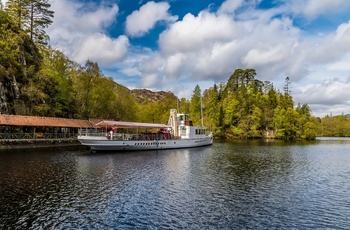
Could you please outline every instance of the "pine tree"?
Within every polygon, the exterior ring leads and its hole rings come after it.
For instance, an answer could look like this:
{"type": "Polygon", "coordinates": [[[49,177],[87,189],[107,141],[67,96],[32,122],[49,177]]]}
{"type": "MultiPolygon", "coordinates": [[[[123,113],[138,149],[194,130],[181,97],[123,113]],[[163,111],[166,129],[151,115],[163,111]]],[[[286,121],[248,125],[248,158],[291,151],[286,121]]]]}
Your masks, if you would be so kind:
{"type": "Polygon", "coordinates": [[[39,43],[46,44],[49,39],[49,38],[45,31],[43,30],[46,28],[53,22],[52,19],[54,16],[54,12],[49,9],[52,5],[48,3],[48,0],[29,0],[27,4],[26,3],[25,8],[28,12],[28,16],[27,20],[29,20],[28,27],[28,31],[31,39],[37,43],[39,43]]]}
{"type": "Polygon", "coordinates": [[[5,9],[9,15],[18,26],[20,28],[26,32],[35,43],[46,44],[49,38],[44,29],[46,28],[53,22],[52,19],[54,16],[54,12],[49,9],[52,5],[48,3],[48,0],[9,0],[5,9]]]}

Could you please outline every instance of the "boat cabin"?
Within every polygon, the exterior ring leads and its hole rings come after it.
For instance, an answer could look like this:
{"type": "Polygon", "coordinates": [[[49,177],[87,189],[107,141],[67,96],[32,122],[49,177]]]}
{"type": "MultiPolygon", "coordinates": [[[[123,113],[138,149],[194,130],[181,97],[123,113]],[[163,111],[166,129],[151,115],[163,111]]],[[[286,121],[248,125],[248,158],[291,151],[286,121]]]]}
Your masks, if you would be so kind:
{"type": "Polygon", "coordinates": [[[183,139],[204,138],[206,135],[206,128],[202,126],[193,126],[193,124],[188,114],[181,113],[177,114],[177,110],[173,108],[170,112],[170,115],[168,125],[171,125],[173,128],[175,137],[176,136],[180,136],[181,139],[183,139]]]}

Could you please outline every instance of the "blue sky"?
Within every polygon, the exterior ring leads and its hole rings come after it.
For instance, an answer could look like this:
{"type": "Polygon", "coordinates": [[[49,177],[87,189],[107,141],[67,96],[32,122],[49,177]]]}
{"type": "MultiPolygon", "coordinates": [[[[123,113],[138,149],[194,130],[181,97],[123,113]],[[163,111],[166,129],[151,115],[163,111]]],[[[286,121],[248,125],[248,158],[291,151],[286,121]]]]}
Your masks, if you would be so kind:
{"type": "Polygon", "coordinates": [[[174,92],[178,97],[190,98],[196,83],[203,90],[227,80],[236,68],[254,68],[257,72],[257,79],[271,81],[277,89],[282,90],[286,76],[290,77],[292,94],[296,103],[309,104],[314,114],[321,117],[330,114],[350,113],[350,0],[344,0],[215,0],[167,0],[159,1],[135,0],[49,0],[55,13],[54,23],[46,30],[51,39],[51,45],[61,50],[69,57],[82,65],[89,59],[97,62],[105,75],[111,77],[117,82],[131,88],[145,88],[157,91],[161,90],[174,92]]]}

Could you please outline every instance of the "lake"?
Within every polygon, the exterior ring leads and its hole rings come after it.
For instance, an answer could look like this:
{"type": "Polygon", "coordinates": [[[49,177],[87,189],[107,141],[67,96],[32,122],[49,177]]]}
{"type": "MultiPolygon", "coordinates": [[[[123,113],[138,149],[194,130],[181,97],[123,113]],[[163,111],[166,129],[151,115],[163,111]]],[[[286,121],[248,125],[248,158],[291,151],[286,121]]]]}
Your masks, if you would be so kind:
{"type": "Polygon", "coordinates": [[[119,153],[89,153],[89,150],[82,146],[33,148],[0,150],[0,229],[68,229],[84,228],[111,229],[309,229],[349,229],[350,223],[350,138],[319,138],[315,141],[298,141],[294,142],[251,140],[217,141],[213,146],[189,149],[119,153]]]}

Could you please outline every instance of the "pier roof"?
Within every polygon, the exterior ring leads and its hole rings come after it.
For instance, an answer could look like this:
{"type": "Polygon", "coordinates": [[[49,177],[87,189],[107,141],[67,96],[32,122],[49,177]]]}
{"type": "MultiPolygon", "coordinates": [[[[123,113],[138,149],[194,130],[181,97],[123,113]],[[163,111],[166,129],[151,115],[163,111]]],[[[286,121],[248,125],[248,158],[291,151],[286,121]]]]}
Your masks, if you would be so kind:
{"type": "Polygon", "coordinates": [[[92,123],[91,124],[88,120],[70,119],[65,118],[45,117],[33,116],[11,115],[2,115],[4,114],[0,115],[0,125],[24,126],[28,126],[49,127],[56,127],[77,128],[92,128],[94,127],[92,123]]]}

